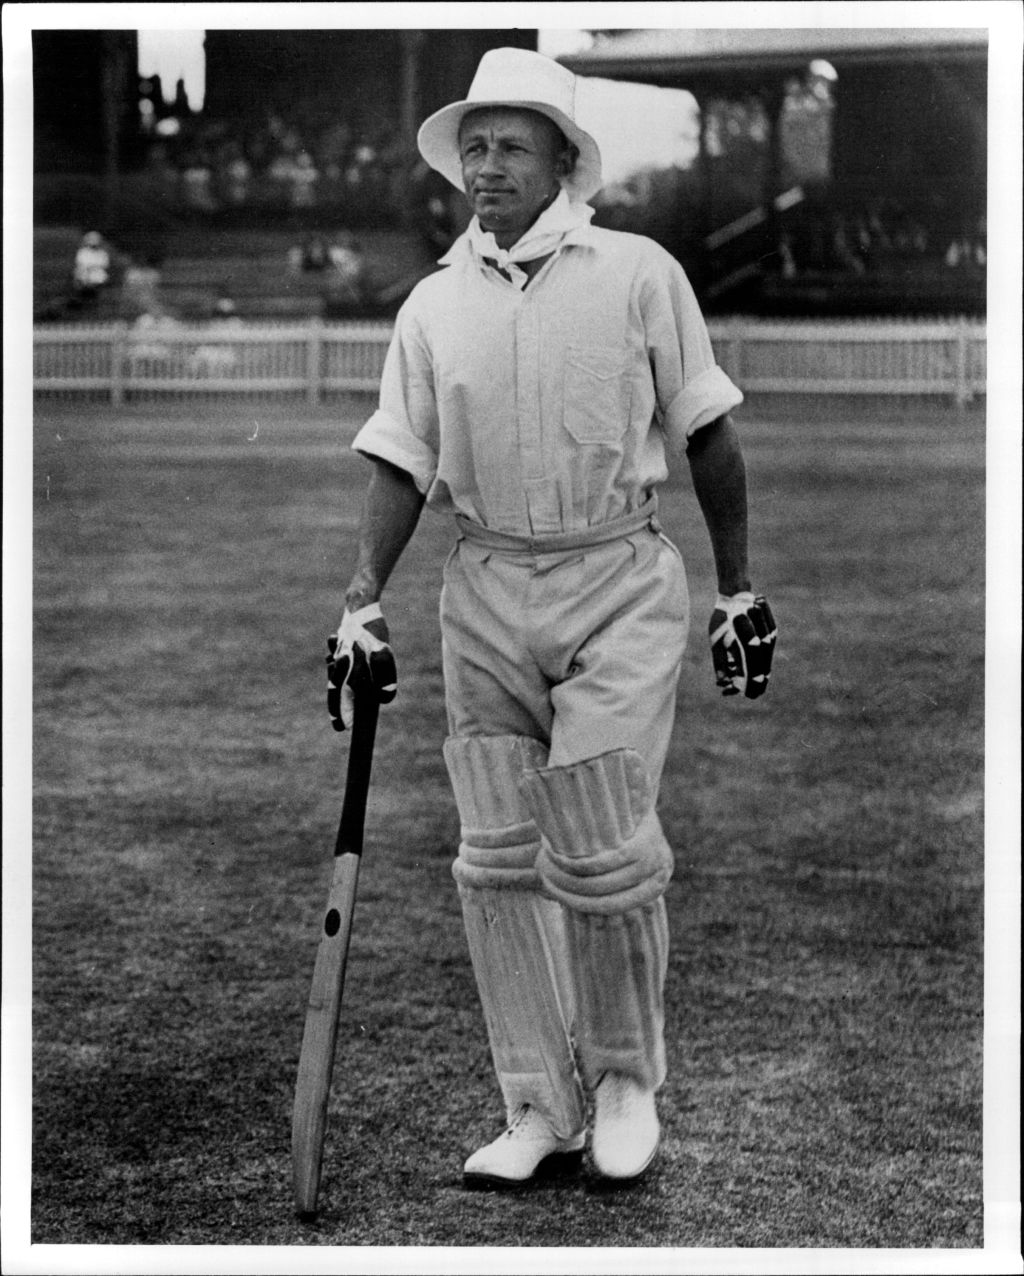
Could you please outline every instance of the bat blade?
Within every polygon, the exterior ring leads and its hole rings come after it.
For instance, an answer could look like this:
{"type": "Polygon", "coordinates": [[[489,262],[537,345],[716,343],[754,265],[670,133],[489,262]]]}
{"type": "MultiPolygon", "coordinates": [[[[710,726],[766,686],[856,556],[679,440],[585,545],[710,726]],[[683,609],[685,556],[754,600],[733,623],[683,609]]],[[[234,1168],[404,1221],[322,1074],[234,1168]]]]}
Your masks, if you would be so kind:
{"type": "Polygon", "coordinates": [[[293,1184],[296,1209],[302,1215],[315,1215],[319,1191],[330,1088],[334,1062],[341,1003],[361,856],[349,853],[336,858],[313,975],[301,1048],[294,1103],[292,1129],[293,1184]]]}
{"type": "Polygon", "coordinates": [[[308,1218],[316,1214],[321,1176],[329,1096],[361,858],[365,812],[379,704],[370,697],[357,698],[349,756],[345,794],[336,842],[334,867],[323,920],[307,1008],[296,1083],[292,1125],[293,1190],[297,1213],[308,1218]]]}

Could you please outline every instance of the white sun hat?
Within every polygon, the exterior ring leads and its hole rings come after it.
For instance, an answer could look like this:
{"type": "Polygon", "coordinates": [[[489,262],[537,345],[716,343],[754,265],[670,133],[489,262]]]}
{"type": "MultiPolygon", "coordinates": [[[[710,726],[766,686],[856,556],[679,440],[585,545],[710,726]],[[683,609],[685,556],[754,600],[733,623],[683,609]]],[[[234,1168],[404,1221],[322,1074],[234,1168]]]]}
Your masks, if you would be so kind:
{"type": "Polygon", "coordinates": [[[460,191],[464,190],[458,140],[459,128],[464,117],[472,111],[488,105],[537,111],[552,120],[579,151],[575,171],[562,182],[571,200],[584,202],[601,189],[601,154],[596,140],[577,123],[579,82],[571,71],[546,56],[525,49],[497,48],[483,55],[465,100],[448,105],[431,115],[420,127],[417,140],[421,155],[432,168],[439,172],[460,191]]]}

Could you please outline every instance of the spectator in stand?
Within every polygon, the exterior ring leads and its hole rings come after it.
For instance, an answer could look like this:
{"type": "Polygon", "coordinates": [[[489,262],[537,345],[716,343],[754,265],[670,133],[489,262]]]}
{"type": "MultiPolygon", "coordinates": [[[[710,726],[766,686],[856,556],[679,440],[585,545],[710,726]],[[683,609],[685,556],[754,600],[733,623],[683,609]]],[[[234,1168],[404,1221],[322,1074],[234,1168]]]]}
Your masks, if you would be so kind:
{"type": "Polygon", "coordinates": [[[868,210],[868,230],[874,250],[883,255],[892,252],[892,242],[883,219],[883,208],[877,203],[873,203],[868,210]]]}
{"type": "Polygon", "coordinates": [[[225,203],[232,208],[244,207],[249,199],[252,170],[250,165],[238,143],[230,143],[225,151],[220,177],[220,183],[225,203]]]}
{"type": "Polygon", "coordinates": [[[309,235],[299,244],[293,245],[288,254],[289,266],[294,272],[324,272],[331,264],[331,247],[323,235],[309,235]]]}
{"type": "Polygon", "coordinates": [[[782,278],[788,281],[796,278],[798,271],[793,251],[793,241],[789,234],[783,231],[780,236],[778,250],[782,278]]]}
{"type": "Polygon", "coordinates": [[[351,139],[351,130],[348,124],[343,121],[330,124],[320,137],[316,152],[319,165],[325,179],[331,183],[337,183],[342,179],[349,154],[351,139]]]}
{"type": "Polygon", "coordinates": [[[170,158],[167,146],[164,142],[154,142],[149,148],[146,155],[144,171],[151,185],[154,197],[163,200],[173,200],[178,193],[179,171],[170,158]]]}
{"type": "Polygon", "coordinates": [[[986,266],[987,260],[987,220],[985,216],[980,216],[975,225],[973,249],[975,264],[980,267],[986,266]]]}
{"type": "Polygon", "coordinates": [[[376,150],[365,140],[361,140],[354,148],[349,165],[345,173],[345,181],[350,200],[353,206],[361,208],[370,203],[369,178],[377,159],[376,150]]]}
{"type": "Polygon", "coordinates": [[[206,153],[197,151],[189,155],[182,173],[182,187],[185,206],[191,211],[207,214],[216,212],[218,207],[213,191],[213,174],[206,153]]]}
{"type": "Polygon", "coordinates": [[[961,240],[952,240],[949,245],[944,256],[945,265],[950,268],[956,268],[960,266],[965,259],[964,254],[964,246],[961,240]]]}
{"type": "Polygon", "coordinates": [[[862,276],[865,272],[864,262],[851,247],[844,218],[841,214],[834,214],[832,225],[831,245],[833,258],[837,268],[862,276]]]}
{"type": "Polygon", "coordinates": [[[872,263],[872,254],[873,242],[867,219],[861,211],[855,216],[853,238],[857,253],[868,268],[872,263]]]}
{"type": "Polygon", "coordinates": [[[263,173],[268,167],[271,161],[272,146],[270,138],[265,131],[258,129],[253,129],[246,135],[244,143],[244,153],[254,173],[263,173]]]}
{"type": "Polygon", "coordinates": [[[220,288],[214,307],[211,323],[220,331],[226,328],[235,329],[242,327],[242,321],[238,314],[236,305],[226,288],[220,288]]]}
{"type": "Polygon", "coordinates": [[[272,149],[277,150],[281,149],[280,144],[286,132],[286,126],[284,120],[274,112],[269,112],[266,118],[265,133],[272,149]]]}
{"type": "Polygon", "coordinates": [[[413,168],[408,180],[411,201],[417,226],[430,250],[439,256],[448,251],[454,241],[457,231],[451,197],[452,189],[450,183],[420,158],[413,168]]]}
{"type": "Polygon", "coordinates": [[[161,279],[161,256],[156,252],[148,254],[143,263],[131,262],[126,266],[121,287],[121,313],[127,318],[135,319],[144,314],[159,318],[167,313],[159,294],[161,279]]]}
{"type": "Polygon", "coordinates": [[[279,148],[294,159],[305,149],[303,139],[299,131],[291,123],[285,123],[279,141],[279,148]]]}
{"type": "Polygon", "coordinates": [[[95,302],[110,283],[112,262],[110,252],[101,234],[96,231],[89,231],[84,235],[76,252],[73,265],[73,297],[78,304],[95,302]]]}
{"type": "Polygon", "coordinates": [[[294,157],[290,175],[290,205],[293,210],[301,211],[315,206],[317,195],[318,171],[310,154],[303,149],[294,157]]]}
{"type": "Polygon", "coordinates": [[[274,206],[280,208],[289,206],[292,181],[293,162],[292,158],[288,153],[279,150],[274,156],[271,161],[266,174],[271,187],[271,199],[274,206]]]}
{"type": "Polygon", "coordinates": [[[332,276],[332,288],[337,300],[348,301],[355,305],[361,304],[365,300],[366,268],[365,260],[359,245],[351,234],[344,232],[330,248],[329,253],[334,272],[332,276]]]}
{"type": "Polygon", "coordinates": [[[406,210],[409,178],[409,157],[401,136],[397,131],[383,128],[378,132],[376,139],[377,160],[371,173],[371,188],[372,196],[387,217],[392,218],[399,216],[406,210]]]}
{"type": "Polygon", "coordinates": [[[944,255],[945,266],[951,268],[984,267],[987,261],[985,238],[986,230],[985,220],[980,218],[973,229],[965,226],[960,236],[950,242],[944,255]]]}
{"type": "Polygon", "coordinates": [[[914,229],[912,220],[904,210],[898,206],[891,210],[890,223],[893,248],[897,256],[902,257],[910,256],[914,250],[914,229]]]}

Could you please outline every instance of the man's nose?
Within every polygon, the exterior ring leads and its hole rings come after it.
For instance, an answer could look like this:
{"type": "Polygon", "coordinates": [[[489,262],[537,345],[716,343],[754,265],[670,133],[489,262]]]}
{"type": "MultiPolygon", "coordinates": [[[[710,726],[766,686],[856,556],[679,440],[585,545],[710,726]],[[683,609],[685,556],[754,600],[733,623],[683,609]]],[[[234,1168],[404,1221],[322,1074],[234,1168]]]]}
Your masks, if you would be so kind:
{"type": "Polygon", "coordinates": [[[482,175],[501,175],[504,171],[503,154],[497,146],[488,146],[481,160],[480,171],[482,175]]]}

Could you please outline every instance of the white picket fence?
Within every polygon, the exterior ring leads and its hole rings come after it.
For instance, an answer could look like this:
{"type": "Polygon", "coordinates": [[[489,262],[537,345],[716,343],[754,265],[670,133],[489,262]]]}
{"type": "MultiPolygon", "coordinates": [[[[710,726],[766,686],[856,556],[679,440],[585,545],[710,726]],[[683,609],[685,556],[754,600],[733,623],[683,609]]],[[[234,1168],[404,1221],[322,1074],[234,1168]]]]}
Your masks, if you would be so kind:
{"type": "Polygon", "coordinates": [[[747,392],[928,395],[952,396],[959,403],[965,403],[986,391],[986,328],[983,320],[957,318],[934,320],[906,321],[867,320],[814,322],[731,319],[708,324],[717,358],[730,377],[747,392]]]}
{"type": "MultiPolygon", "coordinates": [[[[114,404],[172,397],[230,394],[252,398],[291,397],[315,404],[340,394],[377,392],[392,323],[329,323],[313,320],[295,324],[255,324],[221,328],[214,325],[159,324],[142,331],[124,324],[38,326],[34,332],[34,390],[40,396],[103,398],[114,404]]],[[[747,318],[712,320],[709,329],[718,360],[733,380],[747,392],[928,395],[952,396],[961,405],[986,392],[985,322],[960,318],[932,321],[769,321],[747,318]]]]}

